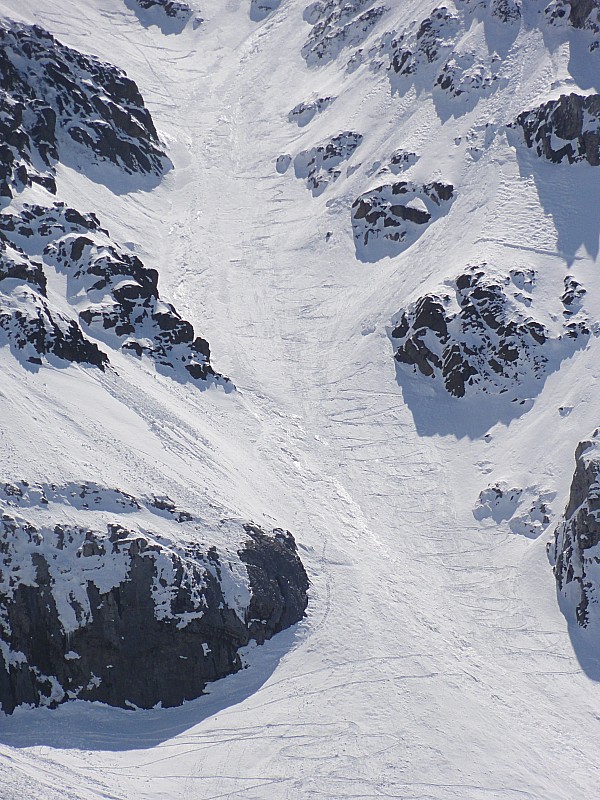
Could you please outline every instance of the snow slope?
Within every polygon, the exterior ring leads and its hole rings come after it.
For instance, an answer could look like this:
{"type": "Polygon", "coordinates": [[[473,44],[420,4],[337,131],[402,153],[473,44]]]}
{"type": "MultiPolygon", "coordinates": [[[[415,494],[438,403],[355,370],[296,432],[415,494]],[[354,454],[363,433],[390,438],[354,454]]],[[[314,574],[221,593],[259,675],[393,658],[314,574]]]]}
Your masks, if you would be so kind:
{"type": "MultiPolygon", "coordinates": [[[[94,211],[113,236],[160,273],[160,289],[211,343],[213,364],[237,386],[235,393],[174,382],[117,352],[110,354],[120,380],[80,367],[26,371],[2,348],[2,478],[57,482],[91,481],[142,496],[156,491],[213,519],[236,517],[293,530],[312,583],[309,615],[298,627],[245,654],[250,668],[213,685],[208,695],[176,709],[130,712],[77,702],[49,711],[21,709],[0,722],[1,798],[355,798],[379,797],[487,800],[593,798],[600,788],[596,743],[600,721],[599,669],[592,642],[560,612],[546,546],[567,500],[576,445],[597,427],[596,386],[600,370],[594,324],[600,317],[598,268],[600,190],[594,166],[541,161],[507,126],[522,112],[576,89],[586,95],[598,90],[598,51],[587,53],[587,33],[546,26],[542,4],[526,3],[523,18],[507,25],[476,10],[454,35],[453,48],[500,57],[499,87],[457,107],[434,87],[429,69],[390,83],[383,33],[417,28],[435,7],[431,2],[392,3],[369,25],[362,55],[346,70],[353,49],[347,46],[323,65],[308,65],[301,53],[311,31],[299,0],[286,0],[257,23],[247,0],[207,1],[198,10],[205,22],[173,34],[148,24],[119,0],[89,2],[1,2],[7,16],[43,25],[65,44],[120,65],[138,84],[174,167],[154,188],[133,190],[88,179],[75,168],[58,167],[60,198],[82,211],[94,211]],[[562,315],[560,300],[567,274],[583,285],[592,335],[517,404],[495,396],[457,399],[395,365],[390,332],[402,308],[482,261],[501,273],[516,269],[536,271],[536,303],[550,324],[562,315]],[[404,176],[382,171],[399,148],[420,155],[405,178],[419,185],[441,179],[456,188],[451,208],[402,251],[357,257],[351,219],[351,204],[362,194],[404,176]],[[303,181],[274,167],[279,154],[297,155],[347,130],[364,137],[334,180],[314,198],[303,181]],[[546,498],[552,523],[537,538],[522,534],[506,515],[473,515],[481,492],[500,482],[546,498]],[[323,96],[337,99],[302,128],[287,120],[294,106],[323,96]]],[[[45,195],[40,187],[25,194],[29,203],[45,195]]]]}

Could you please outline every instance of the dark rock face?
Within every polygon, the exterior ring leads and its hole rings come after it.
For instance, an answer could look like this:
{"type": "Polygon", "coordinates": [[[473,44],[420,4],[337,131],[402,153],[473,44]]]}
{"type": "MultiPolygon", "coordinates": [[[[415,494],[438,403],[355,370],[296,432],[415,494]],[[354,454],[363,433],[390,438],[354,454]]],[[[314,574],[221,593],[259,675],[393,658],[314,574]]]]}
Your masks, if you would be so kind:
{"type": "Polygon", "coordinates": [[[358,256],[371,260],[388,255],[396,254],[414,242],[431,222],[448,212],[455,191],[452,185],[437,181],[422,185],[406,181],[396,183],[383,185],[367,192],[356,199],[352,205],[351,216],[355,242],[358,256]]]}
{"type": "Polygon", "coordinates": [[[413,152],[402,149],[398,149],[391,154],[389,165],[390,171],[394,174],[399,174],[415,164],[419,159],[419,155],[413,152]]]}
{"type": "Polygon", "coordinates": [[[537,393],[541,382],[562,360],[587,341],[590,332],[584,318],[566,321],[559,335],[553,334],[531,314],[532,298],[521,290],[533,288],[534,275],[515,270],[507,277],[490,276],[482,267],[473,267],[452,281],[452,294],[427,294],[412,303],[399,316],[391,333],[397,364],[431,380],[457,399],[475,393],[499,395],[507,393],[513,399],[527,398],[537,393]]]}
{"type": "Polygon", "coordinates": [[[56,191],[53,167],[57,159],[75,147],[84,148],[88,162],[112,162],[125,172],[161,175],[169,165],[160,143],[153,123],[135,83],[117,68],[64,46],[40,27],[13,23],[0,25],[0,155],[0,196],[10,197],[28,184],[39,183],[52,192],[56,191]]]}
{"type": "Polygon", "coordinates": [[[570,164],[584,161],[593,166],[600,166],[600,95],[583,96],[575,94],[561,95],[558,100],[550,101],[530,111],[524,112],[517,117],[516,124],[522,128],[527,146],[534,149],[539,156],[557,164],[565,160],[570,164]]]}
{"type": "Polygon", "coordinates": [[[448,93],[451,97],[456,98],[462,95],[471,96],[477,96],[485,94],[491,91],[498,79],[496,67],[500,59],[496,56],[492,57],[488,65],[477,59],[474,53],[467,52],[465,53],[456,53],[444,64],[435,81],[435,85],[440,89],[448,93]]]}
{"type": "Polygon", "coordinates": [[[306,179],[307,186],[314,196],[321,194],[329,183],[336,181],[342,172],[338,168],[341,163],[349,159],[360,144],[363,138],[360,133],[345,131],[336,136],[332,137],[329,141],[299,153],[294,160],[294,167],[296,178],[306,179]]]}
{"type": "Polygon", "coordinates": [[[304,20],[313,26],[308,39],[301,52],[309,66],[328,63],[335,59],[344,48],[358,45],[365,39],[387,10],[385,6],[372,7],[375,0],[320,0],[307,7],[304,13],[304,20]]]}
{"type": "Polygon", "coordinates": [[[568,26],[580,30],[590,32],[595,36],[589,46],[590,51],[596,50],[600,45],[600,41],[597,36],[600,32],[600,0],[552,0],[544,11],[548,24],[558,27],[568,26]]]}
{"type": "Polygon", "coordinates": [[[215,372],[210,363],[210,349],[207,341],[195,335],[193,326],[181,317],[173,306],[159,297],[157,272],[145,267],[139,258],[114,243],[93,214],[83,214],[59,202],[50,207],[25,204],[20,214],[4,213],[0,218],[0,244],[5,239],[4,267],[0,267],[0,275],[6,275],[7,296],[3,303],[12,313],[0,323],[7,331],[12,346],[22,349],[31,363],[40,363],[40,356],[48,352],[70,361],[85,362],[104,368],[109,358],[83,335],[80,324],[94,337],[113,347],[118,347],[138,357],[149,357],[161,371],[178,379],[207,381],[214,380],[227,384],[228,380],[215,372]],[[78,320],[68,320],[59,312],[52,311],[44,298],[46,281],[43,267],[67,274],[67,300],[78,308],[78,320]],[[20,248],[26,246],[31,250],[37,247],[42,262],[32,261],[20,248]],[[14,282],[18,276],[34,287],[18,290],[14,282]],[[27,311],[18,311],[25,304],[27,311]]]}
{"type": "Polygon", "coordinates": [[[315,100],[307,102],[302,102],[297,105],[288,113],[288,121],[295,123],[300,127],[304,127],[309,124],[316,115],[321,113],[333,103],[336,98],[328,96],[326,97],[320,97],[315,100]]]}
{"type": "Polygon", "coordinates": [[[569,615],[582,627],[586,628],[598,613],[595,609],[600,599],[600,562],[598,546],[600,542],[600,448],[597,430],[592,441],[580,442],[575,453],[576,467],[571,486],[569,501],[562,521],[556,529],[554,541],[548,545],[548,554],[553,566],[559,592],[565,599],[569,615]]]}
{"type": "Polygon", "coordinates": [[[290,533],[278,529],[269,534],[253,525],[230,524],[221,534],[224,550],[199,544],[202,525],[193,515],[178,511],[168,498],[137,499],[123,492],[89,484],[46,485],[21,482],[0,487],[0,499],[4,512],[0,521],[0,629],[0,707],[9,714],[20,704],[53,706],[73,698],[101,701],[115,706],[150,708],[158,703],[171,707],[201,695],[207,683],[236,671],[242,666],[238,651],[253,638],[260,643],[303,618],[307,603],[308,580],[290,533]],[[149,533],[137,522],[149,514],[170,515],[180,530],[176,545],[149,533]],[[105,513],[107,522],[104,529],[55,522],[66,507],[105,513]],[[118,521],[127,512],[128,528],[118,521]]]}

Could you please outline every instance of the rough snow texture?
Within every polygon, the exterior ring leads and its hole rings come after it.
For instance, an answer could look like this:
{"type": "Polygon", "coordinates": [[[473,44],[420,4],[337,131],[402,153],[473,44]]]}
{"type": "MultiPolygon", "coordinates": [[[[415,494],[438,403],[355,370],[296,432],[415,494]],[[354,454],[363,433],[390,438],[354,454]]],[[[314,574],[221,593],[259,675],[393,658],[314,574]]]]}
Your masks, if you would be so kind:
{"type": "MultiPolygon", "coordinates": [[[[300,152],[294,159],[294,170],[297,178],[305,179],[307,187],[315,197],[320,195],[329,184],[337,180],[341,174],[340,164],[349,159],[360,144],[363,138],[360,133],[349,131],[344,131],[322,144],[300,152]]],[[[282,171],[278,164],[278,171],[282,171]]]]}
{"type": "Polygon", "coordinates": [[[449,284],[449,292],[423,295],[400,314],[391,333],[396,359],[400,370],[408,369],[426,379],[430,379],[458,399],[470,394],[497,395],[508,393],[512,400],[534,396],[548,373],[587,341],[590,332],[585,320],[569,321],[557,335],[533,316],[535,309],[528,290],[533,289],[534,275],[517,270],[505,277],[489,274],[485,266],[472,267],[449,284]]]}
{"type": "Polygon", "coordinates": [[[454,193],[454,187],[450,184],[439,181],[419,185],[409,181],[401,181],[396,183],[379,186],[359,196],[352,204],[351,217],[357,255],[361,259],[369,261],[376,260],[386,255],[395,255],[412,244],[422,235],[428,225],[448,212],[454,193]]]}
{"type": "Polygon", "coordinates": [[[570,619],[585,628],[592,623],[598,623],[598,606],[600,602],[600,444],[595,433],[594,440],[581,442],[575,451],[575,468],[568,502],[563,519],[555,531],[554,542],[548,545],[548,551],[553,567],[559,592],[565,600],[565,612],[570,619]]]}
{"type": "Polygon", "coordinates": [[[0,707],[10,714],[18,704],[53,705],[72,699],[98,700],[116,706],[149,708],[159,703],[169,707],[200,695],[206,684],[242,667],[238,652],[252,638],[260,643],[302,618],[306,605],[308,583],[291,534],[278,529],[269,534],[250,524],[222,523],[232,544],[225,553],[201,542],[206,532],[200,519],[179,510],[168,498],[136,498],[119,490],[88,483],[59,485],[18,482],[0,486],[2,517],[0,524],[0,621],[3,664],[0,668],[0,707]],[[152,532],[153,516],[160,529],[161,516],[177,527],[178,544],[152,532]],[[77,524],[70,522],[74,510],[79,511],[77,524]]]}
{"type": "Polygon", "coordinates": [[[151,117],[144,104],[136,84],[117,68],[64,46],[40,26],[0,25],[0,125],[4,130],[4,142],[0,151],[0,194],[10,196],[33,181],[53,189],[53,166],[57,158],[72,160],[72,153],[83,148],[86,164],[111,162],[127,173],[162,175],[169,163],[163,150],[151,117]]]}
{"type": "Polygon", "coordinates": [[[561,95],[558,100],[549,101],[534,109],[520,114],[516,122],[522,128],[527,146],[535,149],[538,155],[551,162],[558,163],[566,160],[569,164],[585,161],[592,166],[600,166],[600,95],[596,94],[584,96],[573,93],[568,95],[561,95]]]}

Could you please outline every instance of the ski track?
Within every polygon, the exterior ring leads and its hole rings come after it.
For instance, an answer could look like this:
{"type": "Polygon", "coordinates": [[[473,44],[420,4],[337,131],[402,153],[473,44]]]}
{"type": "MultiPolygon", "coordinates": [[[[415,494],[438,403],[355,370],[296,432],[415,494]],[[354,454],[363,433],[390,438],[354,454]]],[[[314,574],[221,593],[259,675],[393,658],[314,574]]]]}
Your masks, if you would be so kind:
{"type": "MultiPolygon", "coordinates": [[[[300,19],[301,4],[290,1],[258,27],[248,21],[247,2],[205,3],[206,29],[176,37],[145,28],[116,0],[99,0],[83,19],[72,0],[59,12],[48,0],[21,9],[68,43],[116,60],[122,47],[124,67],[136,79],[172,149],[175,170],[153,194],[115,199],[114,227],[132,228],[161,273],[161,289],[211,342],[215,365],[236,382],[233,393],[178,384],[115,356],[116,375],[85,377],[116,408],[124,408],[123,438],[95,418],[79,417],[58,402],[39,423],[84,441],[92,472],[96,448],[106,481],[113,464],[120,463],[118,477],[143,491],[143,483],[196,506],[207,497],[216,516],[228,510],[292,529],[312,580],[310,612],[306,622],[250,653],[250,668],[213,686],[207,696],[177,709],[136,713],[92,707],[17,712],[0,735],[0,796],[4,800],[25,796],[38,800],[157,800],[397,798],[431,800],[555,800],[596,795],[600,787],[596,753],[600,719],[598,688],[581,672],[554,596],[554,581],[540,540],[529,543],[505,532],[483,530],[469,513],[479,490],[491,479],[478,464],[487,463],[497,472],[512,466],[501,458],[503,432],[494,427],[497,443],[418,434],[397,382],[385,326],[409,293],[441,272],[422,255],[444,236],[444,222],[411,249],[411,257],[375,265],[356,262],[349,230],[349,206],[355,195],[350,176],[314,200],[292,175],[277,176],[273,160],[339,129],[361,130],[373,109],[389,109],[394,125],[413,100],[413,93],[391,100],[386,79],[343,76],[332,93],[345,93],[355,79],[358,87],[338,121],[342,98],[304,130],[281,121],[291,106],[308,96],[320,80],[318,70],[307,70],[297,52],[309,28],[300,19]],[[289,69],[289,97],[276,94],[287,87],[278,70],[289,69]],[[424,266],[419,275],[409,269],[411,259],[424,266]],[[361,320],[372,332],[360,337],[361,320]]],[[[498,170],[485,224],[474,224],[463,242],[464,252],[495,257],[516,249],[565,272],[552,221],[540,208],[533,178],[520,179],[506,147],[498,143],[498,170]],[[520,218],[515,218],[514,180],[520,180],[520,218]]],[[[389,134],[375,129],[350,162],[365,171],[389,134]]],[[[549,66],[533,69],[519,101],[532,104],[547,86],[549,66]]],[[[412,141],[427,148],[432,109],[423,107],[413,117],[412,141]]],[[[73,180],[72,195],[106,202],[106,190],[73,180]]],[[[527,445],[532,435],[523,416],[513,423],[527,445]]],[[[28,375],[29,396],[43,400],[39,380],[28,375]]],[[[532,43],[523,51],[521,64],[534,64],[538,52],[532,43]]],[[[459,270],[465,262],[452,243],[446,257],[459,270]]],[[[490,120],[502,113],[499,94],[489,100],[490,120]]],[[[557,375],[544,390],[554,403],[557,375]]],[[[48,436],[46,453],[61,447],[48,436]]],[[[564,474],[561,501],[570,475],[564,474]]]]}

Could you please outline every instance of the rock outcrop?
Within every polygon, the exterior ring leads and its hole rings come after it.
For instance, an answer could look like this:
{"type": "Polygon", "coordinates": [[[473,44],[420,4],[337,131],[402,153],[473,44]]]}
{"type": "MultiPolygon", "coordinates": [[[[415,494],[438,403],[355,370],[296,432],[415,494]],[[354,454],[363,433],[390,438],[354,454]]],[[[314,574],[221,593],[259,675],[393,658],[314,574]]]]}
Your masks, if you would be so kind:
{"type": "Polygon", "coordinates": [[[559,331],[551,331],[532,315],[534,301],[528,292],[533,289],[535,277],[532,271],[514,270],[507,276],[491,275],[485,265],[470,268],[449,284],[450,291],[427,294],[412,303],[398,316],[391,334],[398,366],[430,380],[456,398],[460,398],[477,393],[492,395],[506,394],[513,400],[534,397],[548,373],[557,368],[561,361],[587,342],[590,330],[584,316],[568,318],[559,331]]]}
{"type": "Polygon", "coordinates": [[[122,707],[174,706],[201,695],[207,683],[238,670],[242,666],[238,650],[253,639],[260,643],[302,618],[307,604],[308,580],[290,533],[277,529],[270,534],[251,524],[223,521],[217,531],[205,531],[205,524],[193,515],[179,510],[169,498],[136,498],[125,492],[88,483],[58,485],[21,482],[0,485],[0,707],[8,714],[21,704],[53,706],[71,699],[95,700],[122,707]],[[219,547],[202,543],[206,533],[222,542],[219,547]]]}
{"type": "Polygon", "coordinates": [[[250,11],[250,16],[253,21],[261,21],[267,17],[280,6],[281,0],[251,0],[250,11]]]}
{"type": "Polygon", "coordinates": [[[58,202],[50,207],[24,204],[20,214],[5,212],[0,218],[0,242],[4,246],[0,284],[1,300],[4,313],[0,322],[14,351],[32,363],[39,364],[42,356],[50,352],[65,360],[90,363],[104,368],[109,357],[83,334],[102,342],[103,350],[107,347],[119,348],[139,358],[150,358],[159,371],[179,380],[213,381],[228,384],[211,366],[209,342],[195,334],[193,326],[179,315],[173,305],[164,301],[158,294],[158,272],[145,267],[140,259],[115,243],[93,214],[83,214],[58,202]],[[45,296],[46,270],[55,270],[67,276],[66,300],[74,308],[75,319],[67,319],[63,313],[52,309],[45,296]],[[30,252],[35,251],[41,261],[35,261],[21,250],[27,245],[30,252]],[[21,288],[14,282],[18,278],[27,285],[21,288]]]}
{"type": "Polygon", "coordinates": [[[554,163],[566,161],[570,164],[584,161],[593,166],[600,166],[600,95],[594,94],[585,96],[572,93],[547,102],[532,110],[521,113],[515,123],[522,128],[527,147],[535,149],[538,156],[554,163]]]}
{"type": "Polygon", "coordinates": [[[314,196],[320,195],[329,184],[337,180],[341,174],[339,167],[343,162],[348,160],[361,143],[363,138],[360,133],[345,131],[323,143],[299,153],[294,160],[294,171],[297,178],[305,179],[307,186],[314,196]]]}
{"type": "Polygon", "coordinates": [[[375,260],[386,255],[395,255],[408,247],[422,234],[429,224],[447,213],[454,196],[454,187],[450,184],[439,181],[421,185],[408,181],[400,181],[395,183],[379,186],[359,196],[352,204],[351,217],[357,255],[365,260],[375,260]]]}
{"type": "Polygon", "coordinates": [[[511,533],[517,534],[533,539],[541,535],[550,524],[551,518],[550,504],[555,497],[557,493],[534,486],[524,488],[512,487],[504,481],[500,481],[481,491],[472,514],[479,521],[490,519],[494,523],[494,527],[505,520],[511,533]]]}
{"type": "Polygon", "coordinates": [[[300,103],[295,106],[288,114],[288,121],[295,123],[300,127],[304,127],[310,123],[316,115],[321,113],[333,103],[336,98],[329,96],[325,97],[319,97],[314,100],[300,103]]]}
{"type": "Polygon", "coordinates": [[[135,83],[117,68],[65,46],[40,27],[13,23],[9,25],[2,23],[0,29],[0,129],[3,141],[0,147],[0,195],[11,197],[26,185],[37,182],[52,192],[56,190],[53,167],[58,158],[70,162],[73,151],[84,150],[85,165],[113,163],[124,173],[161,175],[169,165],[152,120],[135,83]]]}
{"type": "Polygon", "coordinates": [[[374,6],[374,0],[318,0],[307,7],[304,13],[304,20],[312,26],[308,39],[301,52],[309,66],[328,63],[335,59],[344,48],[357,46],[365,40],[387,10],[385,6],[374,6]]]}
{"type": "Polygon", "coordinates": [[[562,520],[555,532],[554,541],[548,545],[548,554],[552,564],[557,583],[557,587],[565,602],[567,616],[584,628],[598,619],[598,605],[600,601],[600,443],[597,430],[593,440],[581,442],[577,447],[575,455],[575,469],[568,503],[562,520]]]}

